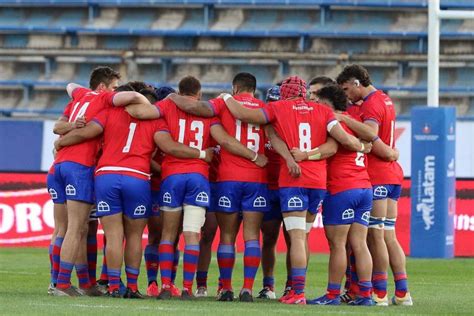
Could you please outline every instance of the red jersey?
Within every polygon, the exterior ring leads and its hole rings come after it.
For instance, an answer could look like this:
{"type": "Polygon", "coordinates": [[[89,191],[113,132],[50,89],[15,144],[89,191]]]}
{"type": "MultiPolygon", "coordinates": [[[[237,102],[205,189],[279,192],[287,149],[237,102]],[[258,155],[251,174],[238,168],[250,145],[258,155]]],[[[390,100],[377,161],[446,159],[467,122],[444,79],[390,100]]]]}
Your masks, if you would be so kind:
{"type": "MultiPolygon", "coordinates": [[[[161,182],[161,173],[152,173],[151,178],[151,190],[154,191],[159,191],[161,182]]],[[[153,156],[152,160],[159,164],[161,166],[164,156],[164,155],[158,147],[154,150],[156,150],[155,154],[153,156]]],[[[166,125],[167,124],[163,122],[163,124],[165,124],[166,125]]],[[[161,119],[158,120],[162,121],[161,119]]]]}
{"type": "MultiPolygon", "coordinates": [[[[396,118],[394,106],[392,101],[386,94],[379,90],[376,90],[365,97],[360,109],[361,113],[361,117],[363,121],[372,121],[378,124],[379,128],[378,135],[383,142],[392,148],[395,148],[394,130],[395,132],[395,120],[396,118]]],[[[372,185],[387,184],[401,184],[403,177],[403,171],[400,165],[396,161],[390,162],[385,161],[373,154],[368,154],[368,171],[372,185]]]]}
{"type": "MultiPolygon", "coordinates": [[[[287,145],[289,149],[296,147],[303,151],[309,151],[325,143],[327,138],[327,129],[336,120],[334,114],[330,108],[324,105],[298,98],[294,100],[283,100],[270,103],[263,111],[267,118],[268,122],[271,122],[278,134],[287,145]]],[[[326,189],[326,160],[314,161],[307,160],[299,163],[302,173],[300,177],[296,178],[291,177],[286,168],[280,168],[279,181],[279,187],[294,187],[320,189],[326,189]]],[[[281,158],[281,163],[284,163],[281,158]]]]}
{"type": "Polygon", "coordinates": [[[278,183],[280,170],[281,156],[274,150],[269,141],[265,144],[265,154],[268,158],[268,162],[265,168],[266,168],[268,182],[268,186],[270,190],[278,190],[278,183]]]}
{"type": "MultiPolygon", "coordinates": [[[[199,117],[183,112],[169,99],[166,99],[155,104],[158,108],[161,117],[163,117],[167,124],[172,138],[176,141],[196,149],[203,150],[210,147],[210,129],[212,124],[220,124],[216,118],[212,119],[199,117]]],[[[177,174],[194,173],[198,173],[208,178],[209,166],[204,160],[198,158],[188,159],[175,157],[170,155],[166,155],[162,164],[162,180],[171,175],[177,174]]]]}
{"type": "MultiPolygon", "coordinates": [[[[218,98],[209,101],[215,114],[219,117],[224,128],[228,134],[234,137],[249,149],[260,154],[264,154],[264,148],[266,140],[263,128],[259,125],[246,123],[234,118],[234,117],[228,109],[223,99],[218,98]]],[[[225,149],[221,147],[221,161],[218,171],[218,181],[231,181],[248,182],[267,183],[265,168],[260,168],[253,162],[245,158],[232,154],[225,149]]],[[[244,107],[251,108],[263,108],[265,103],[255,98],[250,93],[243,93],[234,96],[235,99],[241,103],[244,107]]]]}
{"type": "MultiPolygon", "coordinates": [[[[69,122],[74,122],[78,118],[82,116],[86,117],[87,122],[91,121],[101,110],[113,106],[113,98],[116,92],[95,92],[85,88],[76,88],[73,92],[71,106],[67,106],[63,114],[67,118],[69,122]]],[[[88,140],[82,143],[62,148],[57,154],[55,161],[55,164],[66,161],[71,161],[90,167],[95,165],[97,153],[99,149],[101,137],[96,137],[96,138],[88,140]]]]}
{"type": "Polygon", "coordinates": [[[351,116],[359,120],[361,119],[361,105],[355,104],[350,104],[347,108],[347,113],[351,116]]]}
{"type": "Polygon", "coordinates": [[[103,152],[97,164],[96,173],[107,173],[122,174],[150,180],[150,160],[155,147],[154,138],[154,134],[161,129],[166,129],[159,120],[145,120],[141,121],[130,116],[123,107],[117,107],[103,110],[92,120],[103,127],[103,152]]]}
{"type": "MultiPolygon", "coordinates": [[[[336,194],[342,191],[354,189],[372,188],[366,165],[366,156],[364,153],[351,151],[339,146],[336,154],[328,159],[328,191],[332,194],[336,194]]],[[[348,134],[355,135],[343,122],[341,125],[348,134]]],[[[348,114],[347,112],[342,114],[348,114]]]]}

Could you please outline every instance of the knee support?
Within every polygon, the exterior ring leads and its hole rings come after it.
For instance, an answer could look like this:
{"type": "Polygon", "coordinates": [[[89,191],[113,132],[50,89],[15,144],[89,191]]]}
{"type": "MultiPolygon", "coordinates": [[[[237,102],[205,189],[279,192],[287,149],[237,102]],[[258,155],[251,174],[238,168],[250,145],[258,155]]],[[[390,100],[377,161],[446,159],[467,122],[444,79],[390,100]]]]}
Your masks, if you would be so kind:
{"type": "Polygon", "coordinates": [[[296,229],[298,229],[306,231],[306,221],[305,217],[302,217],[291,216],[283,218],[286,230],[288,231],[296,229]]]}
{"type": "Polygon", "coordinates": [[[369,223],[369,224],[368,228],[377,229],[384,229],[385,217],[378,217],[370,216],[369,223]]]}
{"type": "Polygon", "coordinates": [[[313,222],[306,222],[306,233],[308,234],[311,230],[313,226],[313,222]]]}
{"type": "Polygon", "coordinates": [[[384,230],[395,230],[396,218],[386,218],[384,222],[384,230]]]}
{"type": "Polygon", "coordinates": [[[197,206],[191,205],[184,205],[183,226],[183,232],[189,232],[200,233],[201,229],[205,222],[205,216],[206,212],[205,208],[197,206]]]}

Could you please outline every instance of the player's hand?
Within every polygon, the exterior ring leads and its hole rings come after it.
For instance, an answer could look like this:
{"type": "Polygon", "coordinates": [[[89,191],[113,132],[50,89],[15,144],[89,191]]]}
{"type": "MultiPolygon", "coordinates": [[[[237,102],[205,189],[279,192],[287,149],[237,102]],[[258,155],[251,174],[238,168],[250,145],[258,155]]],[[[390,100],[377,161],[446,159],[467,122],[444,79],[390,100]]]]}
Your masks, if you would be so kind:
{"type": "Polygon", "coordinates": [[[60,145],[60,139],[57,139],[54,143],[54,148],[56,152],[56,154],[53,150],[53,155],[55,156],[58,151],[62,148],[60,145]]]}
{"type": "Polygon", "coordinates": [[[363,145],[364,145],[364,149],[363,153],[366,154],[370,153],[370,152],[372,148],[372,144],[373,143],[369,142],[362,141],[363,145]]]}
{"type": "Polygon", "coordinates": [[[222,93],[220,94],[216,97],[222,99],[224,96],[225,95],[228,93],[222,93]]]}
{"type": "Polygon", "coordinates": [[[306,160],[308,157],[307,153],[302,151],[298,148],[295,147],[290,150],[290,151],[293,157],[296,162],[300,162],[306,160]]]}
{"type": "Polygon", "coordinates": [[[336,113],[336,111],[334,114],[336,119],[340,122],[345,120],[346,116],[346,115],[340,113],[336,113]]]}
{"type": "Polygon", "coordinates": [[[393,148],[394,152],[395,152],[394,161],[397,161],[399,158],[399,154],[400,156],[399,150],[397,148],[393,148]]]}
{"type": "Polygon", "coordinates": [[[268,162],[268,158],[264,155],[259,154],[257,155],[257,159],[254,163],[258,166],[262,168],[266,166],[268,162]]]}
{"type": "Polygon", "coordinates": [[[206,149],[205,148],[206,156],[204,160],[205,161],[208,163],[212,163],[211,162],[213,158],[214,152],[214,148],[212,147],[210,147],[206,149]]]}
{"type": "Polygon", "coordinates": [[[80,116],[82,117],[77,118],[75,122],[74,123],[74,128],[80,128],[84,127],[87,123],[86,118],[85,116],[80,116]]]}
{"type": "Polygon", "coordinates": [[[299,177],[301,175],[301,171],[300,166],[296,163],[294,159],[289,159],[285,162],[287,163],[287,167],[291,176],[295,178],[299,177]]]}
{"type": "Polygon", "coordinates": [[[169,99],[168,98],[172,100],[174,99],[174,97],[178,94],[174,93],[172,93],[168,94],[165,98],[165,99],[169,99]]]}

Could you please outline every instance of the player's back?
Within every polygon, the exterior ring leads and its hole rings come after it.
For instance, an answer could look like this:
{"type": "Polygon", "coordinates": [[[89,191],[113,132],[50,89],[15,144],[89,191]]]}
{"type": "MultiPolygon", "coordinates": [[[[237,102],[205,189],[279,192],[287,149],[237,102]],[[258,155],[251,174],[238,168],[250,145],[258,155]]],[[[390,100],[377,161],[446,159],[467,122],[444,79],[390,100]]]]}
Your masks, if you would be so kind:
{"type": "MultiPolygon", "coordinates": [[[[156,104],[161,114],[168,126],[170,134],[174,141],[178,142],[199,150],[203,150],[210,147],[210,125],[218,122],[214,119],[204,118],[192,115],[180,110],[171,100],[166,99],[156,104]]],[[[209,168],[207,163],[200,158],[190,159],[178,158],[171,155],[166,155],[162,164],[162,179],[174,174],[193,173],[199,173],[208,178],[209,168]]]]}
{"type": "MultiPolygon", "coordinates": [[[[92,119],[102,110],[113,105],[113,100],[114,92],[97,92],[84,88],[77,88],[73,91],[71,107],[65,114],[68,118],[68,122],[75,122],[80,117],[84,116],[88,122],[92,119]]],[[[96,138],[88,140],[82,143],[66,147],[59,151],[54,163],[58,163],[68,161],[76,162],[89,167],[95,165],[96,156],[100,146],[100,137],[96,137],[96,138]]]]}
{"type": "MultiPolygon", "coordinates": [[[[365,154],[361,152],[356,152],[345,149],[343,146],[339,146],[336,154],[328,159],[328,190],[332,195],[345,190],[360,188],[370,188],[371,184],[367,170],[367,158],[365,154]]],[[[348,134],[355,135],[343,122],[341,125],[348,134]]],[[[361,120],[354,116],[354,119],[361,120]]],[[[349,113],[342,113],[347,115],[349,113]]]]}
{"type": "Polygon", "coordinates": [[[94,120],[104,128],[103,137],[103,153],[98,163],[97,169],[97,173],[113,172],[149,179],[150,169],[150,162],[152,154],[155,149],[155,145],[153,136],[160,127],[159,120],[145,120],[141,121],[132,117],[126,112],[124,108],[108,108],[98,114],[94,120]]]}
{"type": "MultiPolygon", "coordinates": [[[[394,105],[389,96],[377,89],[366,97],[361,107],[361,116],[364,121],[373,121],[377,123],[379,127],[378,135],[383,142],[391,148],[395,148],[395,140],[394,136],[396,115],[394,105]]],[[[400,184],[403,178],[403,172],[400,166],[396,161],[388,162],[383,160],[374,154],[368,154],[368,169],[372,184],[400,184]]]]}
{"type": "MultiPolygon", "coordinates": [[[[214,99],[210,101],[216,114],[220,119],[222,125],[228,134],[235,138],[245,146],[256,153],[264,154],[265,150],[265,145],[266,139],[264,129],[259,125],[246,123],[234,118],[234,117],[228,109],[223,99],[214,99]]],[[[218,181],[230,181],[253,182],[265,183],[267,180],[265,169],[259,167],[254,163],[247,159],[233,154],[228,151],[224,148],[221,148],[221,162],[219,166],[218,181]]],[[[247,108],[264,108],[266,104],[249,93],[242,93],[234,96],[234,98],[247,108]]]]}
{"type": "MultiPolygon", "coordinates": [[[[270,103],[269,108],[266,112],[273,124],[277,132],[289,148],[298,148],[302,151],[309,151],[325,143],[327,139],[327,125],[335,120],[334,114],[331,109],[324,105],[304,100],[303,98],[293,100],[283,100],[270,103]]],[[[279,183],[280,187],[289,186],[293,186],[313,188],[326,188],[326,160],[312,161],[307,160],[299,163],[302,170],[302,175],[298,178],[291,178],[285,168],[281,168],[279,183]]]]}

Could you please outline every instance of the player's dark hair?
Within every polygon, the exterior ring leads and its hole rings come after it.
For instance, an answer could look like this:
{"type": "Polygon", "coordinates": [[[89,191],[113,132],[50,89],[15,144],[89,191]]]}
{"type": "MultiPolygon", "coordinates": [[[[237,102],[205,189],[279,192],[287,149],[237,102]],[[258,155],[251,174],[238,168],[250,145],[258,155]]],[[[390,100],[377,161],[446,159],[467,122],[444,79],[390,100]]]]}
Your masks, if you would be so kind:
{"type": "Polygon", "coordinates": [[[111,68],[107,66],[100,66],[93,69],[90,76],[90,80],[89,85],[92,90],[95,90],[101,84],[99,83],[103,83],[107,86],[109,86],[111,82],[115,79],[120,79],[121,77],[119,73],[111,68]]]}
{"type": "Polygon", "coordinates": [[[126,84],[122,85],[116,88],[115,91],[116,92],[131,91],[135,91],[132,86],[129,85],[129,84],[126,84]]]}
{"type": "Polygon", "coordinates": [[[153,87],[152,90],[146,88],[139,91],[139,93],[143,95],[147,98],[149,102],[153,104],[157,102],[158,101],[158,97],[153,87]]]}
{"type": "Polygon", "coordinates": [[[331,85],[336,84],[336,83],[332,78],[324,76],[317,76],[319,77],[315,77],[309,82],[308,86],[319,84],[323,86],[331,85]]]}
{"type": "Polygon", "coordinates": [[[182,78],[178,85],[180,95],[194,96],[198,95],[201,89],[201,85],[198,79],[192,76],[187,76],[183,78],[182,78]]]}
{"type": "Polygon", "coordinates": [[[362,86],[366,87],[372,84],[370,77],[368,72],[363,66],[355,64],[351,64],[344,67],[343,71],[337,76],[336,80],[338,84],[343,84],[351,80],[356,79],[359,81],[362,86]]]}
{"type": "Polygon", "coordinates": [[[348,101],[347,96],[344,91],[340,86],[333,84],[334,85],[329,85],[322,88],[316,92],[317,97],[320,99],[328,100],[333,106],[335,110],[340,111],[345,111],[347,108],[347,103],[348,101]]]}
{"type": "Polygon", "coordinates": [[[144,82],[140,81],[131,81],[126,84],[130,85],[134,90],[134,91],[139,92],[142,90],[147,89],[152,89],[154,88],[144,82]]]}
{"type": "Polygon", "coordinates": [[[239,73],[233,78],[232,85],[236,87],[237,87],[238,91],[255,92],[256,88],[257,81],[255,77],[255,76],[250,73],[242,72],[243,73],[239,73]]]}

